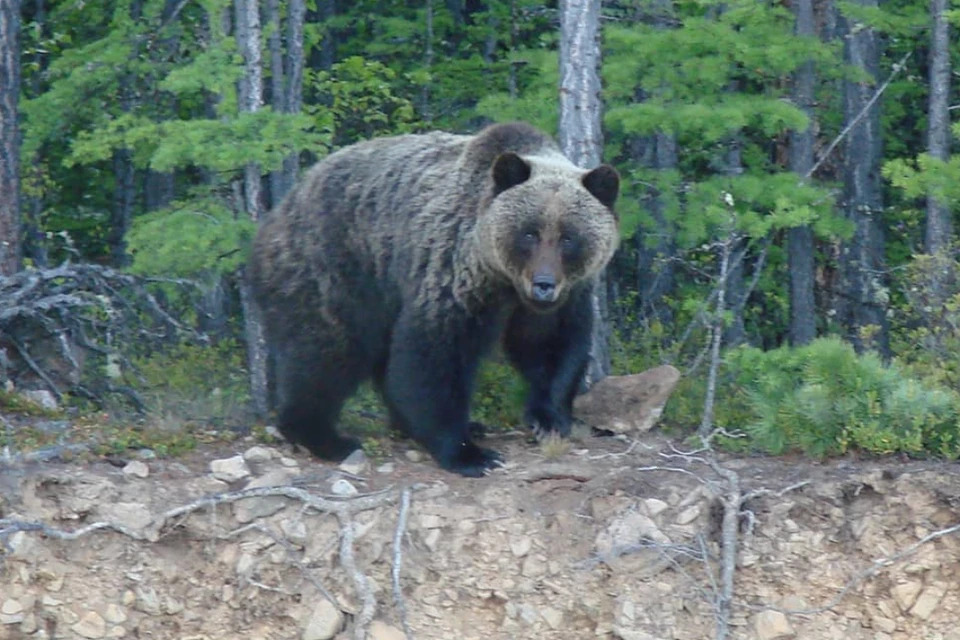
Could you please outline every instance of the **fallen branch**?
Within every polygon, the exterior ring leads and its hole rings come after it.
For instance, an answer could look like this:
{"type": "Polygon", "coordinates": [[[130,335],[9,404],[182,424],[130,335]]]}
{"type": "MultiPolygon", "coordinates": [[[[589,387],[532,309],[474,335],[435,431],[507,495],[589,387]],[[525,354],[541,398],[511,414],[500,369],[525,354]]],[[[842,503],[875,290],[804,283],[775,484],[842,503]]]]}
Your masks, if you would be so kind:
{"type": "Polygon", "coordinates": [[[402,627],[407,640],[413,640],[414,637],[408,625],[405,603],[403,597],[400,582],[400,578],[402,559],[402,543],[406,528],[410,502],[410,491],[406,489],[401,493],[401,502],[393,542],[392,578],[394,601],[398,611],[402,627]]]}

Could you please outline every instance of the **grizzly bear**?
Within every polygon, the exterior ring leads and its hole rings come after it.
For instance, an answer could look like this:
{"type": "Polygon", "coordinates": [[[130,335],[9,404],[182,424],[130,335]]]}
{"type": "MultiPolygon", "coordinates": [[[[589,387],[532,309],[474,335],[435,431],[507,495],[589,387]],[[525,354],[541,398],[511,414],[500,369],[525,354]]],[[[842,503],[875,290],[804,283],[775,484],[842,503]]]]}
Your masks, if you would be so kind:
{"type": "Polygon", "coordinates": [[[324,459],[340,460],[360,445],[336,431],[336,422],[344,402],[368,379],[382,395],[391,423],[424,446],[442,468],[468,476],[480,476],[501,461],[500,453],[478,446],[471,437],[470,405],[473,383],[481,358],[500,340],[507,357],[530,385],[524,420],[537,431],[570,434],[572,403],[588,361],[593,318],[592,287],[618,247],[618,222],[613,207],[619,191],[619,174],[607,164],[587,171],[572,165],[549,136],[525,123],[494,124],[471,136],[437,132],[378,138],[343,148],[318,162],[264,220],[254,241],[248,273],[273,363],[279,428],[284,437],[324,459]]]}

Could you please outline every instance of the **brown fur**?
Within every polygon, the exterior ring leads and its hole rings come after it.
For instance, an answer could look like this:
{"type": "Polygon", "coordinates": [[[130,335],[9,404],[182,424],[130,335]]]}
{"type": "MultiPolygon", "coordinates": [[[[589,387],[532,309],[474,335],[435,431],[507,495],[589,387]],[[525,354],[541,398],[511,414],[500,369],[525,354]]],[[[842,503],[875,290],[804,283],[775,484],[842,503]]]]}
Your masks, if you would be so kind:
{"type": "Polygon", "coordinates": [[[618,239],[616,215],[612,211],[618,180],[613,169],[604,166],[588,173],[567,162],[551,138],[526,124],[497,124],[473,136],[433,133],[374,139],[339,150],[309,170],[295,190],[266,218],[254,242],[249,272],[256,300],[262,310],[269,344],[304,375],[311,374],[311,364],[290,358],[319,358],[318,367],[350,368],[354,359],[370,370],[357,375],[367,377],[386,367],[393,329],[399,315],[415,311],[434,336],[463,331],[452,327],[463,318],[488,318],[493,338],[519,303],[544,311],[543,305],[532,304],[532,281],[538,272],[556,278],[556,310],[579,286],[589,286],[613,255],[618,239]],[[530,252],[518,251],[518,232],[528,226],[539,235],[530,252]],[[562,256],[573,235],[581,259],[569,261],[562,256]]]}

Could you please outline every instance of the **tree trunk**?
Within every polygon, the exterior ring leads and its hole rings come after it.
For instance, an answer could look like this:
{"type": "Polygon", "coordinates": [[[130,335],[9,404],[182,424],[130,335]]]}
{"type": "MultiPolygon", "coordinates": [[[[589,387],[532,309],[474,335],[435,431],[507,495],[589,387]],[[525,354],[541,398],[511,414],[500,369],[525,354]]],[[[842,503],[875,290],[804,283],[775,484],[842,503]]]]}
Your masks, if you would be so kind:
{"type": "MultiPolygon", "coordinates": [[[[746,247],[746,238],[732,237],[727,250],[730,255],[741,257],[735,263],[729,260],[725,285],[726,309],[732,313],[730,324],[724,327],[722,344],[727,347],[734,347],[746,342],[746,332],[744,316],[748,293],[745,279],[747,255],[741,255],[746,247]]],[[[724,159],[723,174],[733,177],[742,174],[743,170],[740,134],[732,135],[728,142],[724,159]]],[[[731,91],[736,91],[737,87],[732,84],[731,91]]]]}
{"type": "MultiPolygon", "coordinates": [[[[304,27],[306,12],[305,0],[289,0],[287,10],[287,34],[285,66],[285,112],[292,114],[300,113],[302,106],[303,75],[304,67],[304,27]]],[[[276,203],[292,188],[296,181],[299,173],[299,153],[292,153],[283,160],[283,180],[281,185],[282,191],[275,199],[276,203]]]]}
{"type": "MultiPolygon", "coordinates": [[[[269,29],[268,46],[270,57],[270,99],[272,108],[275,113],[286,113],[286,93],[284,85],[284,71],[280,11],[280,0],[266,0],[266,19],[269,29]]],[[[284,175],[282,167],[277,170],[271,171],[269,177],[270,192],[269,203],[265,208],[269,210],[279,202],[286,190],[284,186],[284,175]]]]}
{"type": "MultiPolygon", "coordinates": [[[[258,0],[236,0],[235,36],[244,61],[245,72],[240,82],[239,107],[241,112],[257,112],[263,104],[262,83],[262,63],[260,45],[261,32],[258,0]]],[[[251,396],[253,409],[258,417],[264,417],[269,409],[267,367],[267,350],[260,313],[252,299],[246,279],[241,272],[240,283],[241,301],[244,317],[248,357],[248,365],[251,382],[251,396]]],[[[262,216],[260,169],[256,163],[248,163],[244,171],[244,203],[247,215],[254,221],[259,221],[262,216]]]]}
{"type": "MultiPolygon", "coordinates": [[[[931,157],[943,161],[949,160],[950,152],[950,117],[949,113],[950,77],[950,57],[949,24],[946,14],[949,5],[948,0],[931,0],[932,26],[929,78],[928,151],[931,157]]],[[[947,248],[950,242],[953,229],[950,207],[948,201],[931,192],[927,199],[926,242],[926,253],[935,254],[947,248]]],[[[933,286],[939,287],[936,281],[933,286]]]]}
{"type": "MultiPolygon", "coordinates": [[[[815,298],[814,293],[815,271],[814,235],[811,226],[805,226],[788,229],[788,255],[790,286],[790,319],[789,338],[791,345],[798,346],[809,344],[816,336],[815,298]]],[[[809,117],[809,125],[804,131],[790,131],[789,158],[789,168],[804,179],[814,166],[814,148],[815,136],[813,124],[814,113],[813,109],[815,82],[815,71],[813,61],[807,60],[796,73],[794,80],[794,102],[809,117]]],[[[803,37],[812,37],[816,34],[813,9],[813,0],[793,0],[796,17],[796,35],[803,37]]]]}
{"type": "MultiPolygon", "coordinates": [[[[603,150],[601,88],[599,72],[600,62],[599,0],[560,0],[561,39],[560,44],[560,103],[559,136],[562,150],[572,162],[585,169],[592,169],[600,164],[603,150]]],[[[606,275],[601,273],[594,298],[595,324],[590,353],[590,363],[585,382],[587,388],[609,374],[611,366],[609,348],[610,330],[606,275]]]]}
{"type": "MultiPolygon", "coordinates": [[[[674,321],[672,311],[665,301],[675,288],[675,264],[673,260],[676,252],[674,225],[668,218],[669,194],[663,194],[657,187],[651,186],[646,189],[645,205],[653,220],[653,229],[639,229],[634,237],[637,263],[636,287],[639,294],[639,317],[647,322],[656,320],[667,327],[674,321]]],[[[675,171],[678,163],[678,147],[675,134],[658,130],[654,135],[635,138],[631,144],[631,155],[638,164],[659,172],[675,171]]],[[[654,0],[646,10],[638,13],[638,18],[647,21],[657,29],[667,29],[674,15],[673,0],[654,0]]],[[[649,98],[643,90],[637,88],[634,99],[640,103],[649,98]]]]}
{"type": "Polygon", "coordinates": [[[20,64],[19,55],[20,7],[19,0],[0,0],[0,276],[10,275],[19,270],[21,257],[20,239],[21,235],[21,225],[19,207],[19,164],[20,134],[18,124],[18,101],[20,90],[20,64]]]}
{"type": "MultiPolygon", "coordinates": [[[[845,127],[866,110],[866,114],[850,131],[844,142],[844,154],[842,168],[843,183],[841,207],[845,215],[855,226],[854,236],[841,247],[840,265],[842,285],[839,308],[840,320],[858,351],[876,347],[884,355],[889,355],[888,324],[885,311],[888,296],[884,280],[884,239],[879,217],[882,212],[880,164],[882,160],[880,120],[880,100],[866,108],[878,85],[880,50],[877,31],[842,14],[837,23],[844,40],[844,61],[865,71],[875,81],[862,84],[852,80],[843,81],[843,119],[845,127]]],[[[877,0],[856,0],[859,5],[877,7],[877,0]]]]}
{"type": "MultiPolygon", "coordinates": [[[[434,17],[433,4],[432,0],[426,0],[425,21],[425,51],[424,62],[427,73],[430,73],[432,68],[434,55],[433,43],[434,37],[434,17]]],[[[421,100],[422,100],[421,111],[422,118],[425,123],[430,123],[431,119],[430,108],[430,85],[429,80],[423,85],[421,100]]]]}

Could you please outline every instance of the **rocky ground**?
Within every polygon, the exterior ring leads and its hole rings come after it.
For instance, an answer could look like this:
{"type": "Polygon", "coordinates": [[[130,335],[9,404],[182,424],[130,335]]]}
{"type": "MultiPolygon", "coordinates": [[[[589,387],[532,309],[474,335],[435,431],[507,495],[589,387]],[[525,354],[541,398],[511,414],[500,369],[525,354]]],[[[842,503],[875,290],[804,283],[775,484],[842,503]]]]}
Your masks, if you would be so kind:
{"type": "MultiPolygon", "coordinates": [[[[322,464],[284,446],[208,445],[182,458],[74,463],[22,463],[0,467],[0,529],[5,550],[0,567],[0,638],[304,639],[353,638],[359,625],[374,640],[405,639],[404,622],[417,640],[518,638],[707,639],[715,637],[718,476],[696,460],[664,457],[670,446],[660,435],[648,434],[636,441],[592,437],[549,456],[517,435],[493,438],[492,444],[506,453],[510,464],[483,479],[465,479],[438,470],[433,462],[401,443],[382,460],[337,466],[322,464]],[[110,523],[108,528],[81,529],[97,522],[110,523]],[[212,505],[203,497],[227,492],[212,505]]],[[[743,517],[731,637],[768,639],[783,638],[898,640],[960,638],[960,537],[931,534],[960,522],[960,486],[957,464],[843,460],[820,464],[802,460],[725,457],[722,464],[738,473],[745,492],[761,490],[743,517]]]]}

